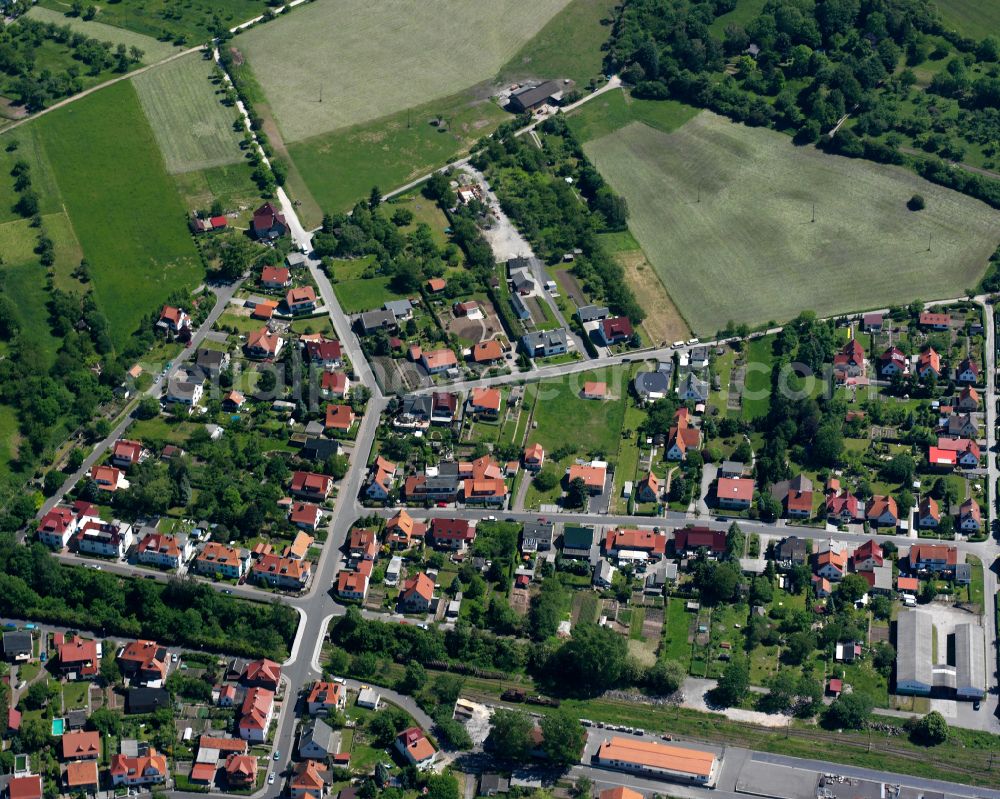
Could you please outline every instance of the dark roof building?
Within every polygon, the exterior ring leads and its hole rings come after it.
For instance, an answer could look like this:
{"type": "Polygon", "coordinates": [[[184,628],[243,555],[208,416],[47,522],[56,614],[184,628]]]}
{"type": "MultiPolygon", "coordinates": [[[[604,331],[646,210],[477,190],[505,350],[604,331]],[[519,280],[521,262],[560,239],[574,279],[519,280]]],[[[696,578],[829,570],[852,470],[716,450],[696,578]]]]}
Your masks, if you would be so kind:
{"type": "Polygon", "coordinates": [[[142,687],[130,687],[126,695],[126,714],[149,714],[162,707],[170,706],[170,697],[168,692],[162,688],[142,687]]]}
{"type": "Polygon", "coordinates": [[[512,93],[507,108],[516,113],[532,110],[549,103],[561,99],[562,93],[562,84],[554,79],[535,86],[521,88],[512,93]]]}

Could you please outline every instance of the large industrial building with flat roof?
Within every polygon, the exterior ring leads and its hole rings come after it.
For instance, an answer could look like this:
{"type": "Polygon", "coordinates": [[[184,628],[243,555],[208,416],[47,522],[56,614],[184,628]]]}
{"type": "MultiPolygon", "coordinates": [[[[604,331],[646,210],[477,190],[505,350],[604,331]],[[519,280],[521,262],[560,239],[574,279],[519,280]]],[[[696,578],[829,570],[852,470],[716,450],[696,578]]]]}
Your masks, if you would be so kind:
{"type": "MultiPolygon", "coordinates": [[[[896,625],[896,693],[923,696],[952,696],[961,700],[978,701],[985,696],[986,683],[985,666],[985,642],[983,628],[977,623],[963,623],[955,625],[953,633],[954,647],[954,662],[935,664],[933,656],[934,625],[932,615],[925,610],[905,609],[899,613],[896,625]]],[[[950,648],[945,640],[938,650],[945,654],[950,648]]]]}
{"type": "Polygon", "coordinates": [[[592,764],[608,768],[658,778],[713,787],[719,773],[720,761],[714,753],[631,738],[615,737],[602,742],[592,758],[592,764]]]}

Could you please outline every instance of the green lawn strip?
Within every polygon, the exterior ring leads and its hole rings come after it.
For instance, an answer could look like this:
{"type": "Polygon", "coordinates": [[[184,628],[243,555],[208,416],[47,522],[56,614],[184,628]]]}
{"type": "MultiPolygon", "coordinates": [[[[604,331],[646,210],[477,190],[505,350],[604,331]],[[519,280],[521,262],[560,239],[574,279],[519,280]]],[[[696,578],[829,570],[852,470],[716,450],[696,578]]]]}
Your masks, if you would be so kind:
{"type": "Polygon", "coordinates": [[[602,74],[602,46],[609,37],[609,27],[602,24],[602,19],[611,18],[616,4],[615,0],[573,0],[546,24],[500,71],[500,80],[506,83],[528,77],[554,79],[568,78],[576,82],[578,88],[584,89],[588,81],[602,74]]]}
{"type": "Polygon", "coordinates": [[[692,647],[689,641],[689,637],[694,615],[685,609],[685,600],[675,597],[670,597],[667,601],[667,609],[664,629],[665,643],[665,658],[681,663],[686,672],[690,667],[692,647]]]}
{"type": "Polygon", "coordinates": [[[720,40],[724,37],[726,28],[731,25],[744,26],[749,23],[760,14],[766,4],[766,0],[738,0],[732,10],[715,18],[709,27],[709,31],[720,40]]]}
{"type": "Polygon", "coordinates": [[[975,555],[968,554],[966,557],[966,563],[970,564],[972,573],[970,585],[968,587],[968,594],[970,604],[978,605],[982,612],[986,610],[984,602],[984,577],[982,561],[975,555]]]}
{"type": "Polygon", "coordinates": [[[669,135],[637,123],[585,144],[585,151],[611,186],[625,197],[631,213],[629,226],[681,312],[699,334],[713,333],[731,320],[756,325],[792,317],[806,307],[824,315],[907,302],[918,297],[953,296],[978,282],[996,245],[997,212],[980,202],[930,183],[904,169],[828,155],[810,147],[799,147],[777,132],[734,124],[709,112],[703,112],[669,135]],[[917,215],[907,209],[906,200],[917,192],[926,198],[926,210],[917,215]],[[740,285],[740,292],[717,292],[718,285],[740,285]]]}
{"type": "MultiPolygon", "coordinates": [[[[44,216],[62,211],[62,202],[52,168],[46,158],[37,126],[29,124],[10,132],[0,135],[0,223],[22,219],[21,215],[13,208],[20,196],[14,191],[14,179],[10,173],[16,163],[23,160],[29,164],[32,189],[39,200],[39,212],[44,216]]],[[[3,250],[5,261],[12,261],[3,250]]]]}
{"type": "MultiPolygon", "coordinates": [[[[208,40],[216,31],[215,18],[226,28],[230,28],[262,14],[266,8],[264,0],[188,0],[180,10],[174,0],[116,0],[99,6],[97,21],[140,33],[156,39],[174,40],[182,36],[185,43],[194,44],[208,40]]],[[[40,5],[64,13],[70,10],[70,4],[64,0],[41,0],[40,5]]]]}
{"type": "Polygon", "coordinates": [[[237,110],[222,105],[220,101],[221,89],[212,82],[213,62],[205,59],[201,53],[192,54],[147,71],[132,79],[141,105],[162,152],[167,171],[173,174],[210,168],[241,162],[244,156],[234,124],[238,119],[237,110]]]}
{"type": "Polygon", "coordinates": [[[747,346],[745,378],[743,393],[742,416],[746,419],[753,419],[766,415],[768,410],[771,382],[770,372],[773,361],[773,337],[768,336],[751,341],[747,346]]]}
{"type": "Polygon", "coordinates": [[[181,50],[169,42],[159,41],[154,37],[134,32],[118,26],[66,15],[40,4],[32,7],[25,16],[42,22],[54,24],[60,27],[68,26],[75,32],[79,32],[98,41],[122,44],[129,48],[136,47],[144,52],[140,62],[144,64],[151,64],[162,60],[181,50]]]}
{"type": "Polygon", "coordinates": [[[70,710],[88,707],[88,695],[90,683],[86,681],[82,682],[68,682],[63,684],[63,701],[65,710],[70,710]]]}
{"type": "Polygon", "coordinates": [[[185,210],[164,168],[153,134],[142,113],[133,87],[126,80],[36,120],[73,227],[91,267],[95,296],[108,319],[113,339],[120,344],[130,337],[143,317],[155,311],[168,295],[179,288],[192,288],[203,274],[202,266],[185,224],[185,210]]]}
{"type": "Polygon", "coordinates": [[[252,170],[248,162],[241,162],[173,175],[174,182],[187,208],[192,209],[209,209],[214,199],[218,199],[227,211],[235,211],[242,208],[237,218],[230,221],[230,226],[237,227],[248,224],[252,209],[256,208],[261,201],[259,189],[251,178],[252,170]]]}
{"type": "Polygon", "coordinates": [[[15,299],[14,310],[27,341],[33,344],[44,361],[38,367],[47,369],[54,359],[57,350],[62,341],[54,336],[48,322],[49,316],[47,305],[51,296],[46,288],[44,267],[37,263],[12,264],[0,266],[0,292],[15,299]]]}

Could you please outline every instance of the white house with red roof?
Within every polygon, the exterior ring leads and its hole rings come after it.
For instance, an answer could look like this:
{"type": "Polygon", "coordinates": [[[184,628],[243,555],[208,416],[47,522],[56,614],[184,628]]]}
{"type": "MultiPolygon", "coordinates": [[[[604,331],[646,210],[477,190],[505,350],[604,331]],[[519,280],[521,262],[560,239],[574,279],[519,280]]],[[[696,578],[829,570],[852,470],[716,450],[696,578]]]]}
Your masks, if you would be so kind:
{"type": "Polygon", "coordinates": [[[251,568],[251,576],[256,582],[274,588],[297,591],[304,589],[311,576],[311,563],[306,560],[282,556],[272,553],[265,553],[256,559],[251,568]]]}
{"type": "Polygon", "coordinates": [[[313,365],[327,369],[336,369],[341,367],[343,363],[342,345],[339,340],[320,337],[315,339],[311,338],[303,342],[304,358],[313,365]]]}
{"type": "Polygon", "coordinates": [[[324,501],[329,495],[333,487],[333,478],[322,474],[304,471],[297,471],[292,474],[291,492],[297,496],[318,502],[324,501]]]}
{"type": "Polygon", "coordinates": [[[75,635],[71,638],[65,640],[57,646],[59,671],[66,678],[72,680],[90,679],[96,677],[99,671],[101,654],[98,642],[75,635]]]}
{"type": "Polygon", "coordinates": [[[129,486],[129,482],[125,476],[124,471],[111,466],[95,464],[90,471],[90,477],[97,485],[100,490],[110,492],[127,489],[129,486]]]}
{"type": "Polygon", "coordinates": [[[444,372],[458,366],[458,360],[455,354],[451,349],[444,348],[428,351],[422,351],[420,358],[421,364],[428,373],[432,375],[444,372]]]}
{"type": "Polygon", "coordinates": [[[601,320],[596,330],[599,339],[604,346],[611,346],[615,344],[626,342],[635,334],[630,320],[626,317],[610,317],[601,320]]]}
{"type": "Polygon", "coordinates": [[[127,439],[119,439],[114,444],[112,450],[110,460],[111,465],[120,469],[127,469],[139,462],[143,454],[143,446],[141,442],[127,439]]]}
{"type": "Polygon", "coordinates": [[[65,548],[78,528],[78,518],[76,513],[71,509],[64,506],[57,506],[44,515],[40,521],[37,530],[37,537],[40,542],[54,549],[60,550],[65,548]]]}
{"type": "Polygon", "coordinates": [[[285,300],[288,311],[292,314],[310,313],[316,309],[316,297],[315,292],[312,286],[302,286],[293,288],[287,291],[285,300]]]}
{"type": "Polygon", "coordinates": [[[167,758],[163,755],[158,753],[151,747],[145,755],[133,756],[118,754],[112,756],[109,772],[114,786],[138,786],[158,784],[163,783],[167,776],[167,758]]]}
{"type": "Polygon", "coordinates": [[[346,373],[338,371],[324,371],[321,376],[320,381],[320,390],[324,397],[343,400],[348,399],[350,387],[350,381],[346,373]]]}
{"type": "Polygon", "coordinates": [[[332,709],[343,709],[346,705],[346,690],[342,684],[337,682],[315,681],[312,686],[307,696],[306,702],[309,714],[314,715],[327,712],[332,709]]]}
{"type": "Polygon", "coordinates": [[[624,552],[645,554],[647,558],[660,559],[665,555],[667,544],[667,534],[662,531],[657,531],[647,528],[616,528],[607,531],[603,544],[603,550],[608,557],[616,558],[624,552]]]}
{"type": "Polygon", "coordinates": [[[195,551],[189,537],[183,534],[171,535],[155,532],[150,532],[139,541],[137,558],[140,563],[161,568],[176,569],[188,561],[195,551]]]}
{"type": "Polygon", "coordinates": [[[475,526],[467,520],[458,518],[447,518],[437,517],[432,520],[427,536],[427,540],[434,548],[455,551],[463,550],[474,542],[476,535],[475,526]]]}
{"type": "Polygon", "coordinates": [[[869,540],[857,547],[852,554],[852,562],[853,566],[856,571],[871,571],[884,565],[884,555],[881,547],[873,538],[869,540]]]}
{"type": "Polygon", "coordinates": [[[133,528],[126,523],[118,521],[109,522],[89,520],[79,527],[73,538],[77,550],[82,553],[114,558],[123,558],[134,543],[133,528]]]}
{"type": "Polygon", "coordinates": [[[237,724],[237,731],[240,738],[247,741],[258,743],[266,741],[268,732],[273,716],[274,692],[270,689],[259,687],[253,687],[248,690],[239,711],[239,720],[237,724]]]}
{"type": "Polygon", "coordinates": [[[156,327],[160,330],[172,335],[177,335],[190,327],[190,318],[182,309],[167,305],[163,305],[156,327]]]}
{"type": "Polygon", "coordinates": [[[322,516],[321,508],[317,504],[302,502],[298,502],[291,505],[289,511],[289,521],[297,527],[312,532],[316,530],[319,526],[322,516]]]}
{"type": "Polygon", "coordinates": [[[982,528],[982,518],[980,506],[974,499],[969,498],[959,507],[958,522],[958,526],[963,532],[970,533],[978,533],[982,528]]]}
{"type": "Polygon", "coordinates": [[[342,569],[337,575],[336,590],[339,597],[346,600],[363,601],[366,597],[373,568],[373,561],[367,560],[361,560],[354,569],[342,569]]]}
{"type": "Polygon", "coordinates": [[[717,481],[716,492],[716,499],[719,507],[733,509],[744,509],[749,508],[753,500],[754,486],[753,480],[748,478],[721,478],[717,481]]]}
{"type": "Polygon", "coordinates": [[[838,383],[853,382],[865,377],[867,368],[867,361],[864,354],[864,350],[856,338],[851,338],[834,357],[833,362],[834,375],[838,383]]]}
{"type": "Polygon", "coordinates": [[[241,681],[246,685],[264,687],[276,691],[281,677],[281,666],[276,661],[265,658],[248,662],[241,675],[241,681]]]}
{"type": "Polygon", "coordinates": [[[960,362],[956,370],[956,382],[971,384],[978,383],[980,378],[980,367],[975,361],[967,357],[960,362]]]}
{"type": "Polygon", "coordinates": [[[247,571],[250,555],[246,549],[239,549],[217,542],[206,542],[200,552],[196,555],[191,568],[197,573],[209,576],[218,575],[227,579],[240,579],[247,571]]]}
{"type": "Polygon", "coordinates": [[[268,328],[264,327],[250,334],[243,350],[249,358],[263,360],[277,358],[284,343],[282,337],[268,328]]]}
{"type": "Polygon", "coordinates": [[[434,583],[425,573],[419,572],[406,580],[403,589],[398,598],[398,606],[401,611],[407,613],[427,613],[430,609],[433,599],[434,583]]]}
{"type": "Polygon", "coordinates": [[[389,497],[397,471],[397,465],[380,456],[378,456],[371,466],[368,483],[365,489],[365,494],[367,498],[377,501],[386,501],[389,497]]]}
{"type": "Polygon", "coordinates": [[[408,762],[419,770],[429,769],[433,764],[437,755],[437,751],[419,727],[411,727],[399,733],[396,738],[395,745],[397,750],[408,762]]]}
{"type": "Polygon", "coordinates": [[[285,267],[275,266],[266,266],[261,270],[260,283],[265,288],[276,289],[289,287],[291,284],[291,274],[289,269],[285,267]]]}
{"type": "Polygon", "coordinates": [[[881,377],[888,379],[896,375],[905,375],[909,374],[910,368],[910,361],[902,350],[897,347],[893,346],[884,351],[878,358],[878,372],[881,377]]]}

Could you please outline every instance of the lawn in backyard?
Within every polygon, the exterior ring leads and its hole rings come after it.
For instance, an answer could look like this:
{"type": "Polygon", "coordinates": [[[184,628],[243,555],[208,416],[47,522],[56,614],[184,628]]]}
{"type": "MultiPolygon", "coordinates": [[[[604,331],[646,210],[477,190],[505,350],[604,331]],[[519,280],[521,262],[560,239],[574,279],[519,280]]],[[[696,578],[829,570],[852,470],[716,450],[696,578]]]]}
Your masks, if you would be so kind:
{"type": "Polygon", "coordinates": [[[694,615],[686,610],[684,598],[670,597],[667,601],[667,610],[664,630],[665,642],[664,650],[666,659],[681,663],[686,672],[690,667],[692,647],[689,638],[694,615]]]}
{"type": "Polygon", "coordinates": [[[624,196],[631,212],[630,227],[684,317],[698,334],[712,334],[731,320],[757,325],[773,320],[787,320],[806,308],[823,315],[959,294],[978,282],[998,241],[998,213],[981,202],[929,183],[905,169],[828,155],[810,147],[797,147],[783,134],[736,124],[707,111],[668,135],[638,122],[585,144],[585,151],[614,189],[624,196]],[[905,205],[916,192],[926,197],[926,210],[914,214],[905,205]]]}
{"type": "Polygon", "coordinates": [[[38,127],[64,203],[90,268],[95,295],[109,322],[113,339],[118,345],[130,337],[144,317],[155,310],[176,289],[194,287],[204,271],[185,222],[185,210],[164,166],[155,138],[143,114],[133,86],[125,80],[32,122],[38,127]]]}
{"type": "Polygon", "coordinates": [[[443,97],[447,97],[491,78],[528,40],[566,5],[568,0],[495,0],[489,3],[425,3],[408,0],[374,3],[363,0],[308,3],[284,18],[248,31],[237,42],[265,93],[286,142],[299,141],[318,134],[380,118],[443,97]]]}
{"type": "Polygon", "coordinates": [[[965,36],[979,40],[988,36],[1000,37],[1000,4],[989,0],[936,0],[935,4],[945,24],[953,27],[965,36]]]}
{"type": "Polygon", "coordinates": [[[192,54],[146,71],[133,79],[140,103],[160,147],[168,173],[179,173],[210,168],[240,162],[244,157],[234,123],[238,121],[238,111],[220,103],[221,89],[212,79],[214,62],[205,59],[201,53],[192,54]]]}
{"type": "Polygon", "coordinates": [[[386,276],[377,276],[370,278],[358,278],[339,281],[333,284],[335,294],[345,313],[354,313],[381,308],[386,301],[404,298],[408,295],[395,292],[390,286],[391,278],[386,276]]]}
{"type": "MultiPolygon", "coordinates": [[[[138,32],[154,38],[182,43],[197,44],[208,40],[215,34],[219,23],[226,28],[230,28],[264,13],[267,7],[265,0],[187,0],[182,4],[172,0],[114,0],[100,4],[96,21],[138,32]]],[[[62,0],[40,0],[40,5],[64,13],[71,9],[71,4],[62,0]]]]}
{"type": "Polygon", "coordinates": [[[726,28],[731,25],[745,26],[753,20],[763,9],[767,0],[737,0],[734,8],[730,11],[715,18],[709,28],[713,35],[721,41],[724,36],[726,28]]]}
{"type": "Polygon", "coordinates": [[[159,41],[151,36],[135,32],[119,26],[106,24],[96,20],[85,20],[79,16],[68,16],[64,13],[41,5],[35,5],[27,12],[27,18],[46,23],[51,23],[60,27],[69,26],[72,30],[102,42],[110,42],[115,45],[122,44],[129,48],[135,47],[142,51],[141,64],[151,64],[162,60],[181,50],[169,42],[159,41]]]}
{"type": "Polygon", "coordinates": [[[80,682],[68,682],[63,684],[63,701],[65,710],[84,708],[88,707],[88,695],[90,686],[90,682],[86,681],[80,682]]]}
{"type": "Polygon", "coordinates": [[[520,81],[526,78],[545,79],[569,79],[575,81],[577,88],[585,88],[588,81],[603,75],[603,45],[609,37],[610,26],[602,24],[602,20],[612,19],[617,0],[572,0],[553,18],[504,65],[500,72],[500,79],[504,82],[520,81]]]}
{"type": "MultiPolygon", "coordinates": [[[[172,176],[186,207],[190,209],[209,209],[214,200],[218,199],[227,211],[244,210],[240,215],[241,219],[249,218],[251,211],[261,202],[260,191],[252,179],[252,169],[247,161],[176,174],[172,176]]],[[[231,225],[238,226],[241,220],[232,220],[231,225]]]]}
{"type": "Polygon", "coordinates": [[[774,358],[773,350],[774,336],[767,336],[751,340],[747,345],[745,364],[742,409],[742,416],[747,419],[753,419],[766,415],[769,407],[771,382],[771,371],[774,358]]]}

